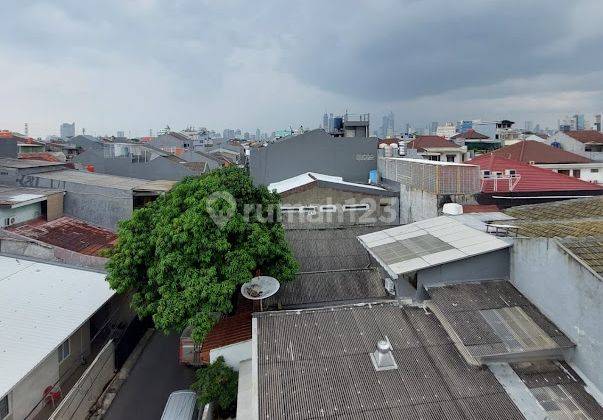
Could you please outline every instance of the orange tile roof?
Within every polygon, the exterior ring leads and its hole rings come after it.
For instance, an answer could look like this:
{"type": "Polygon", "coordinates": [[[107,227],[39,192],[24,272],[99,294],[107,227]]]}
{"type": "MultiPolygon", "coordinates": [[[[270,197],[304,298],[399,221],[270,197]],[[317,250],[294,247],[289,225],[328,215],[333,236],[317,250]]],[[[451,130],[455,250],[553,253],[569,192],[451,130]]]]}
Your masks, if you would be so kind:
{"type": "Polygon", "coordinates": [[[33,152],[29,153],[20,153],[18,156],[19,159],[40,160],[44,161],[53,162],[61,162],[61,160],[56,157],[56,156],[49,152],[33,152]]]}
{"type": "Polygon", "coordinates": [[[565,134],[583,143],[603,143],[603,134],[597,131],[591,130],[583,130],[581,131],[571,131],[565,132],[565,134]]]}
{"type": "Polygon", "coordinates": [[[545,164],[549,163],[553,164],[572,163],[589,163],[593,161],[582,156],[556,148],[535,140],[524,140],[509,146],[504,147],[491,152],[492,154],[506,158],[526,163],[532,162],[545,164]]]}
{"type": "Polygon", "coordinates": [[[205,338],[202,343],[201,348],[201,361],[204,363],[210,363],[210,350],[222,347],[244,341],[250,340],[252,335],[252,312],[246,311],[230,316],[222,318],[213,328],[205,338]]]}

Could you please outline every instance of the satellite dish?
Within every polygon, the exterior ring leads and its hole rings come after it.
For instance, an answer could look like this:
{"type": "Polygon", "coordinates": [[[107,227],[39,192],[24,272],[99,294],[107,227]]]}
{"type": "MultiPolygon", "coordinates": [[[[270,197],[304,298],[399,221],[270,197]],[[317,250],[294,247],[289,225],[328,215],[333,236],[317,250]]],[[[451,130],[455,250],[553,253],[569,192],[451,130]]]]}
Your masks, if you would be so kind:
{"type": "Polygon", "coordinates": [[[269,297],[275,294],[280,289],[280,283],[275,278],[267,276],[259,276],[253,278],[250,282],[244,283],[241,287],[241,292],[244,297],[251,300],[261,300],[269,297]]]}

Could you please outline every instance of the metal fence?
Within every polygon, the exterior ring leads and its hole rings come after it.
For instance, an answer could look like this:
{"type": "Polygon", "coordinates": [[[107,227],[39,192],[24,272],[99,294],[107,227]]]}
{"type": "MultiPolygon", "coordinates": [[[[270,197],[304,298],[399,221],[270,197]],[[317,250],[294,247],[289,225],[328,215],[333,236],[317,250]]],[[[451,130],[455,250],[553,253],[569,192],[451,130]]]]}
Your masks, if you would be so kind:
{"type": "Polygon", "coordinates": [[[108,383],[114,375],[115,361],[115,348],[113,340],[109,340],[73,387],[61,402],[51,416],[49,420],[78,419],[83,419],[87,417],[92,406],[94,405],[108,383]]]}

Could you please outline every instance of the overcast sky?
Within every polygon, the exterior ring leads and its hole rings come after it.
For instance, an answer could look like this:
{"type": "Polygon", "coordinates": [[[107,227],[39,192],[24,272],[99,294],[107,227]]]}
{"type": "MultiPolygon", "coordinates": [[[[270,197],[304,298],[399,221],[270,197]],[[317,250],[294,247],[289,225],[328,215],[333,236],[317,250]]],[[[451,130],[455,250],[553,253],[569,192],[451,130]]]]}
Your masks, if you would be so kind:
{"type": "Polygon", "coordinates": [[[365,1],[309,0],[165,0],[54,0],[50,1],[0,0],[0,86],[3,99],[0,114],[0,128],[23,131],[23,123],[29,122],[31,136],[57,134],[60,122],[75,121],[79,133],[84,126],[90,134],[114,134],[117,129],[139,136],[168,125],[179,130],[189,124],[221,130],[226,127],[268,131],[291,126],[318,127],[323,112],[371,112],[376,127],[385,111],[393,110],[398,128],[408,121],[419,125],[433,121],[510,118],[516,121],[532,120],[552,127],[560,116],[578,111],[590,113],[603,111],[603,0],[369,0],[365,1]]]}

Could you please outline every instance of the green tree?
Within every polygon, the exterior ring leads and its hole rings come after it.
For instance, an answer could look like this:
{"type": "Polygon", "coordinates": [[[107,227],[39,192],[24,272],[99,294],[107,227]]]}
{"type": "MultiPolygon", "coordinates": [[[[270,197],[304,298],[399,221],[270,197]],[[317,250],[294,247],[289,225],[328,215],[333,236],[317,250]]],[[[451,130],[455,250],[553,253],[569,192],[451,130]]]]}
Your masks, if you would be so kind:
{"type": "Polygon", "coordinates": [[[272,276],[283,282],[292,280],[298,268],[286,241],[282,224],[277,221],[262,221],[265,212],[279,205],[279,195],[268,191],[266,187],[255,187],[247,174],[240,168],[223,168],[197,178],[187,178],[175,185],[171,191],[143,208],[134,211],[131,219],[121,222],[118,229],[118,240],[107,265],[109,284],[119,293],[132,292],[132,306],[140,317],[151,316],[156,327],[165,332],[173,330],[180,331],[192,325],[194,339],[201,342],[222,314],[229,314],[233,308],[232,301],[238,286],[247,281],[259,270],[262,274],[272,276]]]}
{"type": "Polygon", "coordinates": [[[215,362],[205,367],[198,369],[196,373],[196,380],[192,385],[192,389],[197,392],[199,405],[202,407],[211,402],[215,403],[220,413],[225,416],[234,416],[236,409],[236,404],[238,389],[238,374],[231,368],[225,364],[224,358],[220,355],[215,362]]]}

